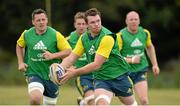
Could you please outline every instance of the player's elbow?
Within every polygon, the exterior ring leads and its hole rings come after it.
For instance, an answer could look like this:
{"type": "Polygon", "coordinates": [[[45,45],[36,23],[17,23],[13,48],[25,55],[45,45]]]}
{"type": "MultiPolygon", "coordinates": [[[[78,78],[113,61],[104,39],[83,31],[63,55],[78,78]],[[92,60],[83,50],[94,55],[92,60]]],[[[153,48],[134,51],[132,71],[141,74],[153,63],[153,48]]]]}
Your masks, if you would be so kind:
{"type": "Polygon", "coordinates": [[[66,52],[67,52],[67,56],[69,56],[71,54],[72,50],[73,49],[67,49],[66,52]]]}
{"type": "Polygon", "coordinates": [[[97,62],[94,62],[93,68],[95,69],[93,70],[97,70],[101,68],[102,64],[97,62]]]}
{"type": "Polygon", "coordinates": [[[68,50],[64,50],[64,54],[62,58],[62,59],[70,55],[72,51],[71,49],[66,49],[68,50]]]}

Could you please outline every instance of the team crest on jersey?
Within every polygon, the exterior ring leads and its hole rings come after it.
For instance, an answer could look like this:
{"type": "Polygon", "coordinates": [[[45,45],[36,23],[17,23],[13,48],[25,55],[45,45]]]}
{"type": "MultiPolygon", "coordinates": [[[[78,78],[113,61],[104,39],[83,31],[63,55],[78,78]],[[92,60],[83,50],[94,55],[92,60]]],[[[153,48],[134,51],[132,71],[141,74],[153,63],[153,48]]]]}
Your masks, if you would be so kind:
{"type": "Polygon", "coordinates": [[[34,45],[33,49],[36,50],[46,50],[47,48],[42,41],[41,39],[36,45],[34,45]]]}
{"type": "Polygon", "coordinates": [[[137,38],[131,43],[131,47],[143,46],[141,45],[143,45],[139,39],[137,38]]]}
{"type": "Polygon", "coordinates": [[[93,44],[88,52],[90,55],[96,54],[95,53],[95,46],[94,48],[93,44]]]}

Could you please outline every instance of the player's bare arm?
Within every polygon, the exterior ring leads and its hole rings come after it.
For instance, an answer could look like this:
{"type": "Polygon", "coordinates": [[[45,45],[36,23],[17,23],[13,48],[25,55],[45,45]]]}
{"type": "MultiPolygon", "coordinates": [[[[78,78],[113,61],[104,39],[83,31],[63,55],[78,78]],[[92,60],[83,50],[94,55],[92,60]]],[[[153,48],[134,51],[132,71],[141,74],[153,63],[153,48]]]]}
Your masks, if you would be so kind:
{"type": "Polygon", "coordinates": [[[26,68],[29,66],[25,63],[24,62],[24,53],[23,49],[25,48],[21,47],[17,44],[16,48],[16,52],[18,60],[18,70],[22,71],[26,71],[26,68]]]}
{"type": "Polygon", "coordinates": [[[160,71],[157,61],[156,56],[155,49],[152,43],[151,45],[146,48],[147,52],[148,55],[152,64],[152,69],[155,76],[159,75],[160,71]]]}
{"type": "Polygon", "coordinates": [[[43,54],[43,57],[48,60],[57,59],[63,59],[68,56],[71,52],[71,49],[69,49],[55,53],[52,53],[48,51],[45,50],[43,54]]]}
{"type": "MultiPolygon", "coordinates": [[[[106,58],[98,54],[96,54],[94,61],[95,62],[91,62],[93,63],[88,64],[85,66],[81,68],[76,69],[72,67],[65,70],[67,70],[67,71],[63,78],[60,82],[60,84],[63,84],[71,78],[75,76],[79,76],[80,75],[89,73],[99,69],[106,60],[106,58]]],[[[68,59],[70,57],[69,55],[68,59]]],[[[64,64],[64,61],[63,62],[64,64]]]]}

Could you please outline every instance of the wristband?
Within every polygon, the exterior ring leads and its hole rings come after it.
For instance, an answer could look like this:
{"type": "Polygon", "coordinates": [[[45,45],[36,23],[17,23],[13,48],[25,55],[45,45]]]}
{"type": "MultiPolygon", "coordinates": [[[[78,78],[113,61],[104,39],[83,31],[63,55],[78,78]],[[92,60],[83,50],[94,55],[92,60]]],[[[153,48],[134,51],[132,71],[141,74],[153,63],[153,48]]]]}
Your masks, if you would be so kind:
{"type": "Polygon", "coordinates": [[[133,56],[131,59],[131,63],[134,63],[135,61],[135,57],[137,56],[133,56]]]}

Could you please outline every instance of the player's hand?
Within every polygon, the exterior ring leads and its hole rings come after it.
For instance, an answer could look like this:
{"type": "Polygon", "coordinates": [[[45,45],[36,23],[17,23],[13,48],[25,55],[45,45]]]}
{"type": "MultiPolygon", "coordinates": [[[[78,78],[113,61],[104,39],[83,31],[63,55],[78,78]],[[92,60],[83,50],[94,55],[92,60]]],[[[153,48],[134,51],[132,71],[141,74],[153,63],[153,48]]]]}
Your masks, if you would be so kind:
{"type": "Polygon", "coordinates": [[[49,60],[53,59],[53,54],[50,52],[46,50],[43,50],[44,54],[43,52],[43,57],[47,60],[49,60]]]}
{"type": "Polygon", "coordinates": [[[69,67],[71,68],[66,69],[66,73],[64,75],[61,79],[60,81],[60,85],[64,84],[65,83],[71,78],[75,76],[76,69],[73,67],[69,67]]]}
{"type": "Polygon", "coordinates": [[[25,63],[20,63],[18,67],[18,70],[24,72],[27,70],[28,65],[25,63]]]}
{"type": "Polygon", "coordinates": [[[132,64],[136,64],[140,63],[141,57],[140,55],[136,55],[131,58],[131,62],[132,64]]]}
{"type": "Polygon", "coordinates": [[[157,65],[153,65],[155,66],[152,66],[152,69],[155,76],[158,76],[160,72],[160,70],[158,66],[157,65]]]}

